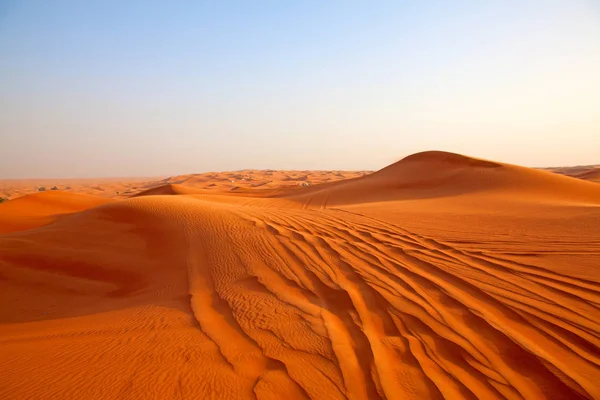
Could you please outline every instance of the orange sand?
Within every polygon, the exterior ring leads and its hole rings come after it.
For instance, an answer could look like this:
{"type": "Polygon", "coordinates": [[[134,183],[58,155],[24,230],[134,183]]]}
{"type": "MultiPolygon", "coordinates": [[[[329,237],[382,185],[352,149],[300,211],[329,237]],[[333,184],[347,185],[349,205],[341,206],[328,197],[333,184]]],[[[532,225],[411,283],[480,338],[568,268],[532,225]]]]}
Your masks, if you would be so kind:
{"type": "Polygon", "coordinates": [[[34,194],[0,204],[0,297],[0,399],[190,399],[379,399],[599,399],[600,391],[600,184],[548,172],[439,152],[416,154],[373,174],[317,185],[280,188],[287,173],[273,171],[264,187],[248,185],[231,190],[231,182],[209,187],[201,174],[155,181],[155,187],[132,198],[114,200],[59,191],[34,194]]]}
{"type": "Polygon", "coordinates": [[[75,193],[90,194],[102,197],[116,197],[124,193],[130,194],[156,185],[153,178],[98,178],[96,179],[34,179],[12,180],[10,179],[0,180],[0,197],[11,199],[33,193],[38,193],[39,189],[43,187],[48,191],[54,187],[61,191],[65,191],[75,193]]]}
{"type": "Polygon", "coordinates": [[[229,190],[236,190],[240,188],[260,188],[264,189],[302,186],[302,184],[310,185],[362,176],[368,173],[368,171],[284,171],[262,170],[244,170],[229,172],[213,172],[176,176],[165,178],[108,178],[86,179],[50,179],[0,180],[0,197],[10,199],[39,192],[39,188],[44,188],[48,191],[55,186],[57,190],[75,193],[90,194],[110,198],[126,198],[145,190],[168,184],[181,184],[196,189],[216,190],[220,191],[229,190]]]}
{"type": "Polygon", "coordinates": [[[577,178],[594,182],[600,183],[600,165],[590,165],[588,166],[564,167],[548,168],[550,171],[561,174],[577,178]]]}

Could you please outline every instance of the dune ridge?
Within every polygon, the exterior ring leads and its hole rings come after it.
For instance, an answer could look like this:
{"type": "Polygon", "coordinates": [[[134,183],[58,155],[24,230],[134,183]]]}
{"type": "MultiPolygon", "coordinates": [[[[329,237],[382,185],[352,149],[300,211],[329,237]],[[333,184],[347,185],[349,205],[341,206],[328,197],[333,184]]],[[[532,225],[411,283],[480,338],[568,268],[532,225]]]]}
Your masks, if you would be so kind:
{"type": "Polygon", "coordinates": [[[600,182],[600,167],[596,167],[596,168],[585,171],[578,174],[574,175],[574,177],[594,182],[600,182]]]}
{"type": "Polygon", "coordinates": [[[188,187],[181,184],[166,184],[154,187],[153,187],[140,192],[133,195],[130,197],[135,197],[155,195],[179,195],[200,194],[204,192],[203,190],[191,187],[188,187]]]}
{"type": "Polygon", "coordinates": [[[111,200],[90,195],[57,191],[50,191],[30,194],[0,204],[0,233],[10,232],[17,230],[23,230],[47,224],[53,221],[60,215],[73,213],[107,203],[111,200]]]}
{"type": "Polygon", "coordinates": [[[256,196],[244,193],[200,193],[184,186],[168,185],[132,198],[95,204],[91,198],[53,194],[69,205],[52,208],[50,196],[38,196],[21,202],[48,201],[46,206],[23,207],[23,213],[64,214],[38,226],[0,235],[0,301],[7,306],[0,309],[0,398],[121,398],[378,399],[600,399],[600,242],[600,192],[596,184],[541,171],[441,152],[427,152],[408,157],[371,175],[317,186],[268,191],[256,196]]]}
{"type": "Polygon", "coordinates": [[[585,166],[563,167],[546,168],[546,170],[552,171],[552,172],[573,177],[593,182],[600,183],[600,165],[589,165],[585,166]]]}
{"type": "Polygon", "coordinates": [[[446,152],[432,151],[412,155],[374,173],[358,178],[340,181],[305,189],[302,193],[292,194],[297,200],[323,206],[359,203],[447,197],[488,193],[495,199],[502,197],[518,197],[520,201],[528,198],[537,201],[545,201],[589,202],[596,205],[600,200],[600,188],[597,184],[545,171],[508,164],[498,163],[446,152]]]}

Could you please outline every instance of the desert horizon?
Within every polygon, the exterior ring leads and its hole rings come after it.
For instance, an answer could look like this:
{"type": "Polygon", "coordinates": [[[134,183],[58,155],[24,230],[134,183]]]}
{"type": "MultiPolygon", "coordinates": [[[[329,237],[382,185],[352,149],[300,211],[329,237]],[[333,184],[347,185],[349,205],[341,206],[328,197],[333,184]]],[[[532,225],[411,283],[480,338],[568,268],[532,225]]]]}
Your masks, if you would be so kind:
{"type": "MultiPolygon", "coordinates": [[[[0,198],[7,200],[41,191],[56,190],[70,191],[76,193],[92,194],[104,197],[117,197],[124,198],[145,190],[168,184],[184,184],[195,187],[216,190],[233,190],[240,188],[265,186],[263,188],[291,187],[299,185],[312,185],[371,174],[376,171],[368,170],[295,170],[273,169],[241,169],[229,171],[193,173],[172,176],[108,177],[68,178],[27,178],[23,179],[15,178],[8,178],[0,179],[0,198]]],[[[600,182],[600,163],[599,164],[581,165],[553,167],[536,167],[532,169],[544,170],[593,182],[600,182]]]]}
{"type": "Polygon", "coordinates": [[[563,174],[438,151],[416,153],[376,172],[252,171],[183,175],[126,187],[131,193],[110,197],[86,193],[88,186],[31,193],[0,203],[0,302],[0,368],[7,372],[0,387],[0,398],[188,398],[449,399],[465,398],[588,399],[599,398],[600,316],[600,184],[575,177],[594,174],[561,168],[563,174]]]}
{"type": "Polygon", "coordinates": [[[272,1],[124,1],[90,0],[32,1],[0,0],[0,400],[492,400],[600,400],[600,57],[600,2],[587,0],[272,1]]]}

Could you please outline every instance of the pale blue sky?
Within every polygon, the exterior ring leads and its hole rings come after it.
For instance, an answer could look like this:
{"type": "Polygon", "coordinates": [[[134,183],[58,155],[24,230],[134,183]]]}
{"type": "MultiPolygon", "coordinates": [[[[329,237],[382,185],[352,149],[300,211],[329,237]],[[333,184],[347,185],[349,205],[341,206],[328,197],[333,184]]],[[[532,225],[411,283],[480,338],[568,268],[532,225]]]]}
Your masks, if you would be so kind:
{"type": "Polygon", "coordinates": [[[378,169],[416,151],[437,149],[530,166],[546,166],[600,163],[600,2],[595,0],[283,1],[122,1],[0,0],[0,178],[47,177],[150,176],[250,168],[297,169],[378,169]]]}

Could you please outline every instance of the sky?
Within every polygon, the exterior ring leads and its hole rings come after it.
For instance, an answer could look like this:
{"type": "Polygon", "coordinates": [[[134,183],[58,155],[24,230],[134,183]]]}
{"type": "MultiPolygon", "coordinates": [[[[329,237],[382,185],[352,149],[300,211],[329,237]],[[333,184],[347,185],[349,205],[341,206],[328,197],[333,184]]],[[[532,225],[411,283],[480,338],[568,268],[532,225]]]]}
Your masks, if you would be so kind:
{"type": "Polygon", "coordinates": [[[419,151],[440,150],[533,167],[600,164],[600,3],[596,0],[445,0],[380,1],[326,0],[309,1],[253,0],[242,1],[0,0],[0,178],[54,178],[159,176],[250,168],[376,170],[419,151]]]}

